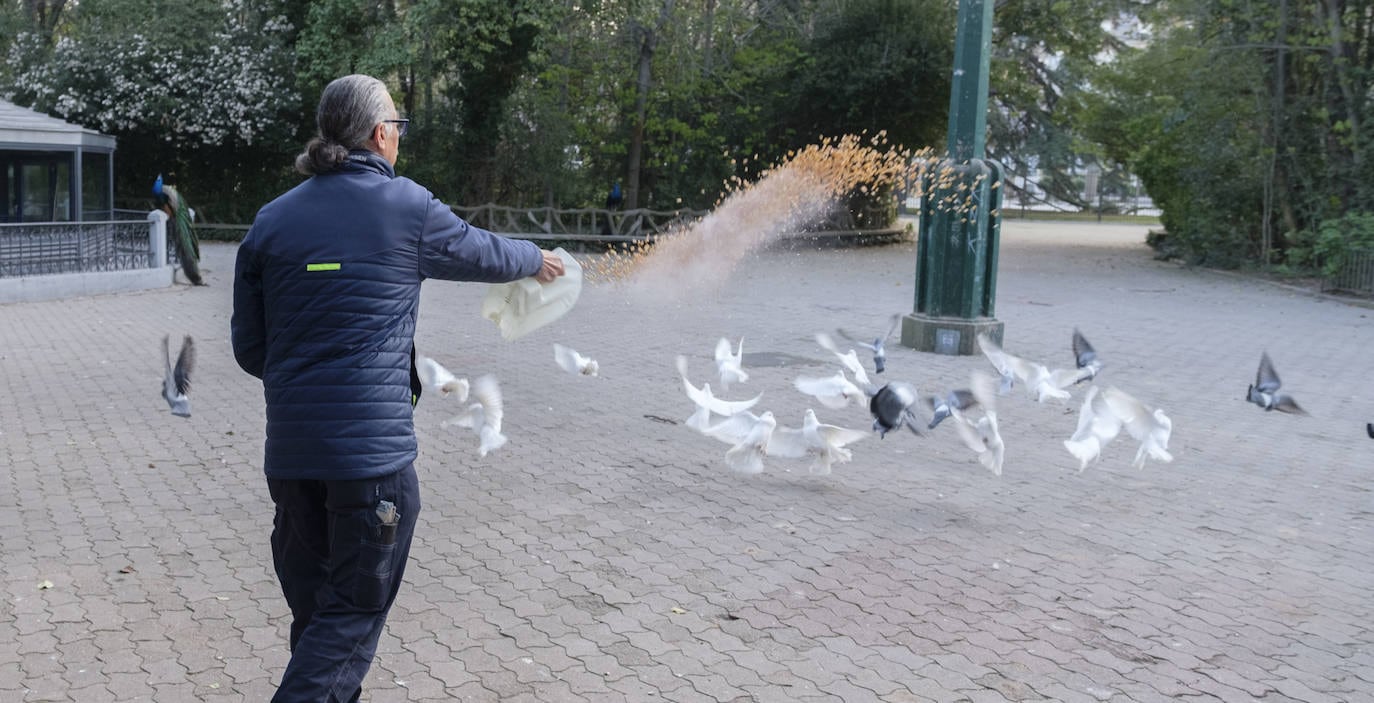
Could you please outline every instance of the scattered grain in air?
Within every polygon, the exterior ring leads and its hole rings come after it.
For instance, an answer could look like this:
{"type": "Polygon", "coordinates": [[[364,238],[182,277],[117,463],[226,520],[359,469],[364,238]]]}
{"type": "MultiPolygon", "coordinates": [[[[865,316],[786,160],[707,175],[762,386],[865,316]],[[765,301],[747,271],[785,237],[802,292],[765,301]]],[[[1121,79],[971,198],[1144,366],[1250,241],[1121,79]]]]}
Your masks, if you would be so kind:
{"type": "MultiPolygon", "coordinates": [[[[855,135],[820,137],[819,143],[788,151],[781,163],[761,168],[752,181],[735,174],[726,180],[714,209],[703,218],[683,223],[658,235],[612,249],[584,265],[588,282],[615,282],[629,287],[631,300],[663,293],[671,297],[717,289],[747,255],[782,237],[820,221],[851,192],[873,195],[908,188],[910,196],[921,197],[923,187],[945,191],[958,181],[959,192],[967,192],[967,182],[928,148],[915,152],[887,144],[884,131],[864,138],[855,135]]],[[[957,193],[944,193],[936,206],[952,211],[959,207],[957,193]]],[[[756,153],[739,163],[759,162],[756,153]]]]}

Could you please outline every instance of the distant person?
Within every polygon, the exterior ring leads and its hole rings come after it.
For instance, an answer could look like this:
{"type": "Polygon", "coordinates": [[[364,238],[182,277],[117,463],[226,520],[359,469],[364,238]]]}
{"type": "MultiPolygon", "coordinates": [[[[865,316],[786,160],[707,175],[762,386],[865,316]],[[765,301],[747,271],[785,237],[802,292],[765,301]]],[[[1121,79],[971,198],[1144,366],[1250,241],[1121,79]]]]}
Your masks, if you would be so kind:
{"type": "Polygon", "coordinates": [[[171,183],[164,183],[163,174],[158,174],[153,186],[154,199],[157,206],[169,218],[167,223],[182,270],[191,284],[197,286],[205,285],[199,269],[199,260],[200,256],[197,238],[193,228],[195,216],[194,210],[190,209],[171,183]]]}
{"type": "Polygon", "coordinates": [[[421,503],[414,461],[418,453],[412,413],[419,394],[414,337],[422,282],[427,278],[502,283],[532,276],[546,284],[564,273],[561,259],[529,242],[507,239],[469,225],[424,187],[394,173],[400,141],[408,129],[381,80],[352,74],[333,81],[324,90],[317,109],[318,134],[296,159],[296,169],[310,178],[261,208],[239,249],[235,268],[231,338],[235,358],[244,370],[262,380],[267,409],[264,471],[276,512],[271,540],[275,570],[292,616],[289,661],[273,702],[358,701],[383,627],[402,581],[421,503]]]}
{"type": "MultiPolygon", "coordinates": [[[[619,210],[623,202],[623,197],[620,184],[617,181],[613,186],[605,201],[605,209],[612,211],[619,210]]],[[[604,237],[613,234],[613,229],[610,215],[608,214],[602,224],[601,233],[604,237]]]]}

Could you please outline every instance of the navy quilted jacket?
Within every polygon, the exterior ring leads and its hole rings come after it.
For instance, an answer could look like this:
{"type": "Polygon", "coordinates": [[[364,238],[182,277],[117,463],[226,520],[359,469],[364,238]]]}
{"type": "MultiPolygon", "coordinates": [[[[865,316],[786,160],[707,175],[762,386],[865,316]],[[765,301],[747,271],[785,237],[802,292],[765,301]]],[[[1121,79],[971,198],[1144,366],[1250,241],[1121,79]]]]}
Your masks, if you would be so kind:
{"type": "Polygon", "coordinates": [[[312,177],[260,209],[237,255],[231,328],[233,351],[241,368],[262,380],[268,412],[264,470],[271,479],[353,480],[381,476],[408,466],[416,457],[411,383],[414,335],[421,283],[425,278],[502,283],[536,274],[543,262],[540,250],[530,242],[506,239],[467,224],[418,183],[396,176],[387,161],[369,152],[354,152],[338,170],[312,177]]]}

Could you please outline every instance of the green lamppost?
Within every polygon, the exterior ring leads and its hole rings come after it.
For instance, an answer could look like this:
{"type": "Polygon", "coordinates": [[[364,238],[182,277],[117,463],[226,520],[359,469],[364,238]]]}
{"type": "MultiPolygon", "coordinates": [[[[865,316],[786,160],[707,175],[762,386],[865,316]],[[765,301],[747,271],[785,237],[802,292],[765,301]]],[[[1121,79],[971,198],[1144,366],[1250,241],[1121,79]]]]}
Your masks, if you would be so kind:
{"type": "Polygon", "coordinates": [[[993,0],[960,0],[948,132],[949,159],[929,169],[923,177],[914,312],[903,319],[901,343],[921,351],[966,355],[977,354],[976,335],[986,332],[1000,344],[1004,325],[993,317],[1000,229],[1001,171],[997,163],[984,159],[993,0]]]}

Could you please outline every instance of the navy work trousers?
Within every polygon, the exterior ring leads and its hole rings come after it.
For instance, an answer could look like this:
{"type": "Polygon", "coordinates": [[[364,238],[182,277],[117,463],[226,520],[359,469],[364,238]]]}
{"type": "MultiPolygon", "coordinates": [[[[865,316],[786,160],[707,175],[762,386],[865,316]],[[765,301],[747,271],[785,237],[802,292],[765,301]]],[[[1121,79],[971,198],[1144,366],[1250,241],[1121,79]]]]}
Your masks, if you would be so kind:
{"type": "Polygon", "coordinates": [[[276,507],[272,546],[275,569],[293,618],[290,634],[291,657],[273,703],[328,703],[358,700],[387,615],[401,584],[420,504],[417,477],[413,466],[373,479],[334,481],[268,479],[268,488],[276,507]],[[389,540],[377,510],[380,501],[391,501],[400,515],[393,542],[389,540]]]}

